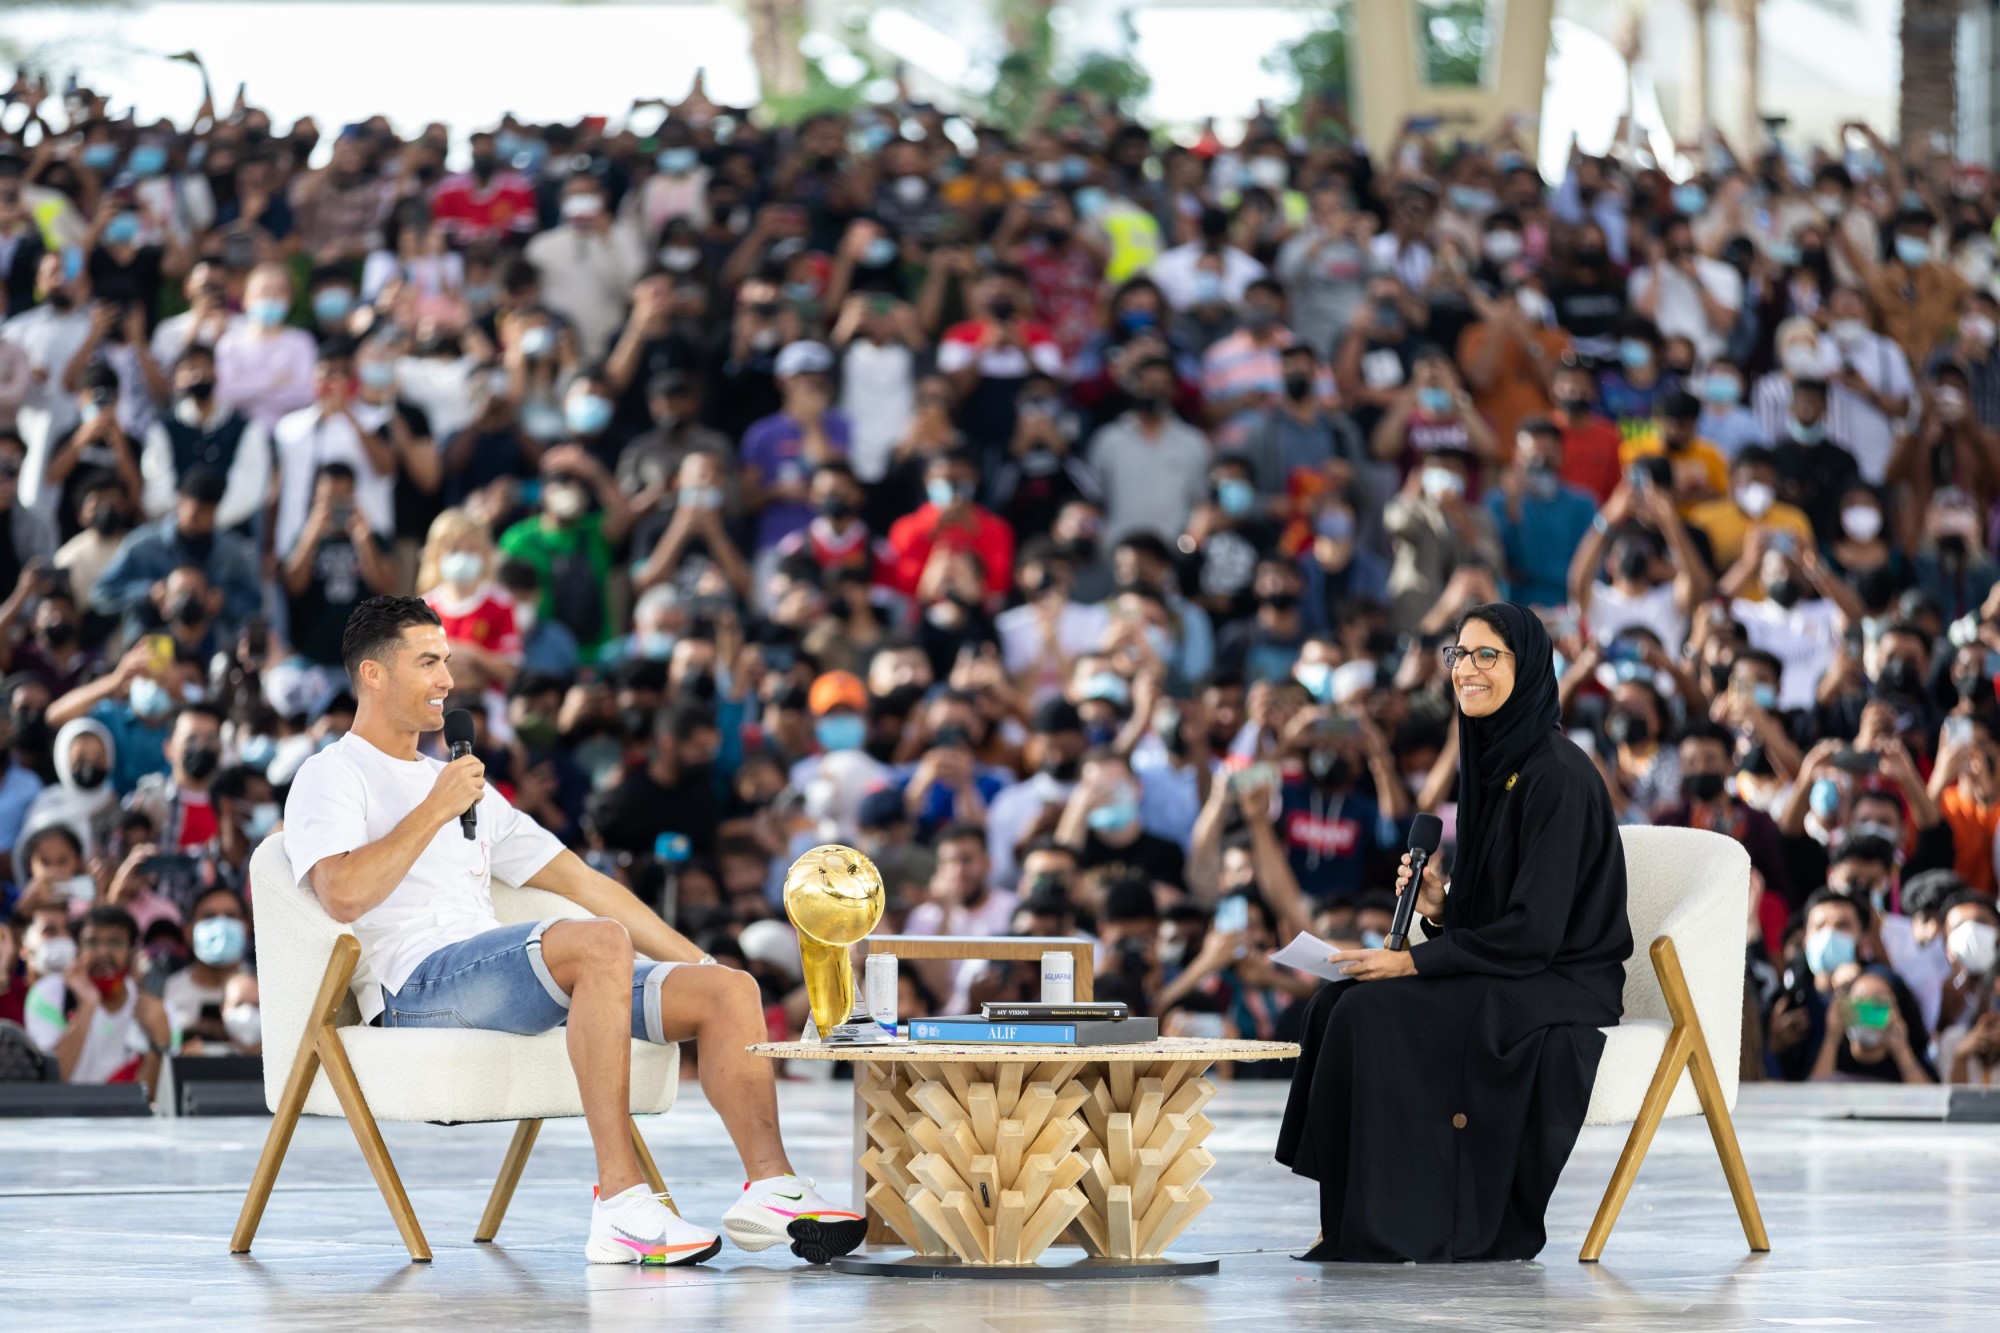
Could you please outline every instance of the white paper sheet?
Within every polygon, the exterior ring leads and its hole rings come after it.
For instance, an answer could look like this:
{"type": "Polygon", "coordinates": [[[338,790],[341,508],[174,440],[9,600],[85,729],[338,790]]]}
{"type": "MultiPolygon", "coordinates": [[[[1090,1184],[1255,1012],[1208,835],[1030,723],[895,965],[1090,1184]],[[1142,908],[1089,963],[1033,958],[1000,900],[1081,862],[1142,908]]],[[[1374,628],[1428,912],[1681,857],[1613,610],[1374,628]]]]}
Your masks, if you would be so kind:
{"type": "Polygon", "coordinates": [[[1280,950],[1270,955],[1270,961],[1331,981],[1344,981],[1352,979],[1344,975],[1344,966],[1328,961],[1329,956],[1342,952],[1337,947],[1306,932],[1301,932],[1293,941],[1280,950]]]}

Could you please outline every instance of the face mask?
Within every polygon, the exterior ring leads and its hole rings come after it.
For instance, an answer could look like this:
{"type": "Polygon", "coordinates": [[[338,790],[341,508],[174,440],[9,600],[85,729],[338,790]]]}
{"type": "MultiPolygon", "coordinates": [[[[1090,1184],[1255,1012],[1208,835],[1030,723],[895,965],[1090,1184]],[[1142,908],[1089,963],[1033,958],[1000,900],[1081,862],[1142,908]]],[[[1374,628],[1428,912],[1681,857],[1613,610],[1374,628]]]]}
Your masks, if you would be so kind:
{"type": "Polygon", "coordinates": [[[814,728],[815,737],[822,749],[829,752],[853,751],[861,748],[866,738],[866,721],[859,714],[847,713],[827,716],[816,720],[814,728]]]}
{"type": "Polygon", "coordinates": [[[1194,273],[1192,288],[1193,299],[1192,304],[1199,305],[1216,305],[1224,301],[1222,280],[1219,274],[1204,270],[1194,273]]]}
{"type": "Polygon", "coordinates": [[[1294,668],[1294,677],[1318,703],[1330,702],[1333,684],[1334,667],[1327,662],[1298,662],[1294,668]]]}
{"type": "Polygon", "coordinates": [[[1218,481],[1215,492],[1217,503],[1224,513],[1234,517],[1239,517],[1249,514],[1255,506],[1256,493],[1253,484],[1239,478],[1226,478],[1218,481]]]}
{"type": "Polygon", "coordinates": [[[2000,932],[1991,924],[1980,921],[1965,921],[1951,931],[1946,941],[1948,951],[1970,975],[1981,976],[1992,970],[1996,955],[1996,942],[2000,940],[2000,932]]]}
{"type": "Polygon", "coordinates": [[[72,782],[77,788],[88,791],[97,789],[102,786],[108,775],[107,771],[102,765],[86,763],[73,766],[71,770],[72,782]]]}
{"type": "Polygon", "coordinates": [[[484,570],[484,559],[476,552],[460,551],[446,554],[439,560],[439,574],[447,583],[469,585],[477,582],[484,570]]]}
{"type": "Polygon", "coordinates": [[[1830,823],[1840,810],[1841,794],[1838,782],[1831,778],[1818,778],[1812,785],[1809,796],[1809,806],[1813,814],[1824,824],[1830,823]]]}
{"type": "Polygon", "coordinates": [[[1464,479],[1448,469],[1431,467],[1422,470],[1420,484],[1423,494],[1435,503],[1447,498],[1461,496],[1464,490],[1464,479]]]}
{"type": "Polygon", "coordinates": [[[1080,772],[1080,760],[1052,758],[1044,761],[1040,767],[1040,772],[1057,782],[1067,784],[1076,782],[1080,772]]]}
{"type": "Polygon", "coordinates": [[[1995,323],[1989,316],[1973,314],[1963,317],[1959,322],[1958,330],[1961,340],[1983,346],[1992,345],[1996,331],[1995,323]]]}
{"type": "Polygon", "coordinates": [[[239,919],[224,916],[208,918],[194,924],[192,931],[192,948],[197,961],[212,967],[225,967],[239,962],[244,955],[247,937],[244,923],[239,919]]]}
{"type": "Polygon", "coordinates": [[[656,155],[656,164],[662,172],[671,175],[682,175],[691,172],[697,164],[698,155],[695,149],[685,147],[663,149],[656,155]]]}
{"type": "Polygon", "coordinates": [[[961,499],[959,488],[948,479],[933,479],[926,484],[926,495],[930,504],[940,509],[953,507],[961,499]]]}
{"type": "Polygon", "coordinates": [[[1496,205],[1497,201],[1493,192],[1469,186],[1457,185],[1448,189],[1447,196],[1454,208],[1462,213],[1479,214],[1490,212],[1496,205]]]}
{"type": "Polygon", "coordinates": [[[1708,376],[1703,384],[1703,396],[1708,402],[1729,405],[1740,403],[1742,395],[1742,385],[1739,379],[1733,375],[1716,373],[1708,376]]]}
{"type": "Polygon", "coordinates": [[[1287,374],[1284,380],[1285,393],[1290,400],[1297,402],[1302,402],[1311,396],[1313,385],[1312,376],[1307,374],[1287,374]]]}
{"type": "Polygon", "coordinates": [[[1351,541],[1354,533],[1354,517],[1344,510],[1326,510],[1318,515],[1314,523],[1315,535],[1339,542],[1351,541]]]}
{"type": "Polygon", "coordinates": [[[562,202],[560,210],[561,216],[566,220],[592,219],[601,216],[604,210],[603,199],[593,194],[579,194],[566,197],[562,202]]]}
{"type": "Polygon", "coordinates": [[[1283,190],[1289,178],[1289,168],[1285,158],[1262,156],[1252,159],[1246,166],[1246,173],[1252,183],[1267,190],[1283,190]]]}
{"type": "Polygon", "coordinates": [[[1644,581],[1649,577],[1651,569],[1651,559],[1644,551],[1628,548],[1620,557],[1617,563],[1617,572],[1620,577],[1629,581],[1644,581]]]}
{"type": "Polygon", "coordinates": [[[358,379],[364,387],[372,389],[382,389],[391,387],[395,380],[395,371],[393,365],[385,362],[366,362],[358,367],[358,379]]]}
{"type": "Polygon", "coordinates": [[[1524,247],[1521,234],[1510,230],[1495,230],[1485,234],[1482,246],[1487,257],[1496,264],[1504,265],[1518,259],[1523,252],[1524,247]]]}
{"type": "Polygon", "coordinates": [[[1435,387],[1425,387],[1417,390],[1416,397],[1418,407],[1425,413],[1432,416],[1438,416],[1447,413],[1452,405],[1452,395],[1448,390],[1435,387]]]}
{"type": "Polygon", "coordinates": [[[94,401],[86,401],[79,406],[80,420],[87,425],[93,423],[101,414],[102,410],[99,404],[94,401]]]}
{"type": "Polygon", "coordinates": [[[1701,186],[1689,183],[1676,186],[1672,193],[1672,200],[1675,210],[1683,216],[1693,216],[1700,213],[1705,209],[1708,199],[1707,193],[1701,186]]]}
{"type": "Polygon", "coordinates": [[[1859,542],[1872,542],[1882,531],[1882,511],[1873,504],[1852,504],[1840,512],[1840,528],[1859,542]]]}
{"type": "Polygon", "coordinates": [[[1117,833],[1131,828],[1139,819],[1139,805],[1137,795],[1127,786],[1112,803],[1094,808],[1087,814],[1086,821],[1090,828],[1099,832],[1117,833]]]}
{"type": "Polygon", "coordinates": [[[1780,360],[1785,372],[1794,379],[1815,377],[1820,371],[1820,358],[1816,348],[1802,343],[1794,343],[1780,350],[1780,360]]]}
{"type": "Polygon", "coordinates": [[[615,409],[610,400],[594,394],[571,396],[565,403],[565,421],[570,430],[579,435],[596,435],[605,430],[611,423],[615,409]]]}
{"type": "Polygon", "coordinates": [[[1787,424],[1788,434],[1792,440],[1802,445],[1811,446],[1821,444],[1825,440],[1826,430],[1823,422],[1805,423],[1789,418],[1787,424]]]}
{"type": "Polygon", "coordinates": [[[274,830],[281,816],[281,807],[275,802],[262,802],[252,805],[244,829],[245,837],[253,842],[261,841],[274,830]]]}
{"type": "Polygon", "coordinates": [[[1239,314],[1239,321],[1245,329],[1258,333],[1267,332],[1278,324],[1278,313],[1267,306],[1257,304],[1245,305],[1239,314]]]}
{"type": "Polygon", "coordinates": [[[1363,949],[1378,949],[1383,947],[1386,941],[1382,932],[1371,930],[1360,931],[1359,939],[1363,949]]]}
{"type": "Polygon", "coordinates": [[[151,721],[163,716],[173,708],[173,701],[167,690],[159,682],[144,676],[133,679],[129,692],[129,703],[139,717],[151,721]]]}
{"type": "Polygon", "coordinates": [[[892,188],[898,200],[907,207],[918,207],[928,198],[929,187],[927,182],[923,177],[912,175],[897,178],[892,188]]]}
{"type": "Polygon", "coordinates": [[[1920,237],[1905,235],[1897,235],[1894,241],[1894,251],[1899,261],[1908,266],[1921,266],[1930,259],[1931,249],[1928,241],[1920,237]]]}
{"type": "Polygon", "coordinates": [[[353,294],[344,289],[328,287],[312,297],[312,306],[316,320],[323,324],[334,323],[344,318],[351,312],[354,302],[353,294]]]}
{"type": "Polygon", "coordinates": [[[188,778],[195,781],[202,781],[212,776],[220,766],[220,752],[206,745],[188,746],[181,756],[181,768],[188,778]]]}
{"type": "Polygon", "coordinates": [[[255,323],[264,327],[274,327],[283,323],[290,307],[286,301],[272,299],[260,299],[247,302],[245,309],[246,315],[255,323]]]}
{"type": "Polygon", "coordinates": [[[1833,193],[1816,193],[1813,197],[1813,203],[1822,213],[1830,217],[1837,215],[1844,210],[1845,204],[1841,195],[1833,193]]]}
{"type": "Polygon", "coordinates": [[[1606,722],[1606,735],[1613,743],[1623,745],[1641,745],[1651,737],[1651,720],[1640,714],[1620,710],[1612,714],[1606,722]]]}
{"type": "Polygon", "coordinates": [[[1341,787],[1352,777],[1352,765],[1339,751],[1315,750],[1308,756],[1307,769],[1318,784],[1328,789],[1341,787]]]}
{"type": "Polygon", "coordinates": [[[1745,482],[1737,489],[1736,499],[1740,509],[1753,520],[1761,518],[1769,511],[1775,499],[1775,493],[1772,487],[1764,482],[1745,482]]]}
{"type": "Polygon", "coordinates": [[[1718,773],[1686,774],[1682,780],[1682,794],[1692,801],[1707,803],[1715,801],[1722,795],[1724,788],[1724,775],[1718,773]]]}
{"type": "Polygon", "coordinates": [[[1544,464],[1536,464],[1526,469],[1526,483],[1528,492],[1535,498],[1546,501],[1555,498],[1560,489],[1560,479],[1554,468],[1544,464]]]}
{"type": "Polygon", "coordinates": [[[554,349],[556,338],[555,331],[546,325],[537,325],[526,330],[521,335],[520,346],[523,355],[531,359],[538,359],[546,356],[554,349]]]}
{"type": "Polygon", "coordinates": [[[1564,398],[1556,400],[1556,407],[1570,420],[1580,420],[1589,414],[1593,405],[1592,400],[1585,398],[1564,398]]]}
{"type": "Polygon", "coordinates": [[[208,620],[207,610],[196,597],[185,594],[173,602],[169,609],[169,616],[175,624],[189,629],[198,628],[208,620]]]}
{"type": "Polygon", "coordinates": [[[77,947],[73,939],[65,934],[44,937],[37,942],[31,943],[23,950],[31,966],[38,972],[44,974],[56,974],[65,971],[76,961],[77,947]]]}
{"type": "Polygon", "coordinates": [[[568,522],[580,517],[587,507],[587,498],[581,487],[571,484],[565,484],[549,488],[544,494],[544,501],[549,513],[559,521],[568,522]]]}
{"type": "Polygon", "coordinates": [[[127,167],[135,176],[148,177],[159,175],[166,165],[165,150],[156,145],[140,145],[132,150],[127,162],[127,167]]]}
{"type": "Polygon", "coordinates": [[[1619,358],[1622,365],[1628,369],[1635,370],[1642,369],[1650,365],[1653,359],[1651,347],[1645,341],[1638,339],[1622,339],[1619,344],[1619,358]]]}
{"type": "Polygon", "coordinates": [[[125,246],[133,245],[138,241],[141,229],[141,223],[136,215],[129,213],[119,213],[104,228],[101,234],[101,239],[105,244],[125,246]]]}
{"type": "Polygon", "coordinates": [[[1789,609],[1798,603],[1803,597],[1804,589],[1798,581],[1790,579],[1779,579],[1769,583],[1766,588],[1767,598],[1782,608],[1789,609]]]}
{"type": "Polygon", "coordinates": [[[258,1046],[261,1042],[261,1010],[257,1004],[246,1003],[225,1008],[222,1014],[224,1025],[232,1042],[243,1048],[258,1046]]]}
{"type": "Polygon", "coordinates": [[[113,508],[100,508],[94,514],[90,524],[91,530],[101,536],[112,536],[124,531],[123,518],[119,511],[113,508]]]}
{"type": "Polygon", "coordinates": [[[1831,928],[1822,928],[1808,933],[1805,943],[1806,958],[1809,969],[1817,976],[1824,976],[1855,960],[1857,952],[1856,940],[1853,936],[1831,928]]]}

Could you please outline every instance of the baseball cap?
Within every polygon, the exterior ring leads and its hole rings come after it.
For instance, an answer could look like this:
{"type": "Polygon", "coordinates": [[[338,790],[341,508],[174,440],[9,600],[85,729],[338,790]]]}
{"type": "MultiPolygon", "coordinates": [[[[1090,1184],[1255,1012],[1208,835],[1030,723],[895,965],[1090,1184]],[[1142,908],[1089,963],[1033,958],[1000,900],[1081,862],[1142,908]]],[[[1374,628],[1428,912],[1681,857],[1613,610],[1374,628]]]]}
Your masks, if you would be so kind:
{"type": "Polygon", "coordinates": [[[834,369],[835,361],[832,353],[824,344],[807,340],[790,343],[780,351],[775,364],[775,374],[779,377],[811,373],[829,373],[834,369]]]}
{"type": "Polygon", "coordinates": [[[808,701],[810,712],[815,716],[821,716],[836,708],[847,708],[857,712],[865,711],[867,704],[867,693],[862,681],[851,672],[838,671],[822,674],[812,683],[808,701]]]}

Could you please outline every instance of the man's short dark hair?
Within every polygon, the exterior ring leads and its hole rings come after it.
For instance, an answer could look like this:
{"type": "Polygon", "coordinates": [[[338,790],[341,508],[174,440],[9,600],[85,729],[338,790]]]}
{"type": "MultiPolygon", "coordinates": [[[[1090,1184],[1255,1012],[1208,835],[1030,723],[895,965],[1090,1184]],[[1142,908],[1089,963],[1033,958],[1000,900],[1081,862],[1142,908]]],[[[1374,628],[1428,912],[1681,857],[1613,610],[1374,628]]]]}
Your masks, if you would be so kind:
{"type": "Polygon", "coordinates": [[[1901,887],[1901,903],[1906,913],[1913,918],[1922,917],[1943,918],[1952,905],[1962,900],[1970,891],[1964,880],[1951,869],[1941,868],[1919,873],[1907,879],[1901,887]]]}
{"type": "Polygon", "coordinates": [[[125,931],[128,947],[136,946],[140,939],[139,927],[134,917],[124,908],[110,904],[98,904],[90,909],[83,918],[77,931],[79,937],[92,926],[117,928],[125,931]]]}
{"type": "Polygon", "coordinates": [[[1813,908],[1823,903],[1834,902],[1844,904],[1856,913],[1859,926],[1864,931],[1868,929],[1873,919],[1873,914],[1869,904],[1862,898],[1830,886],[1823,886],[1814,890],[1808,897],[1801,912],[1800,920],[1808,916],[1813,908]]]}
{"type": "Polygon", "coordinates": [[[1117,881],[1106,888],[1103,917],[1106,922],[1126,922],[1158,919],[1159,914],[1157,897],[1150,882],[1136,877],[1117,881]]]}
{"type": "Polygon", "coordinates": [[[1961,885],[1959,889],[1946,898],[1939,906],[1936,914],[1940,922],[1959,906],[1968,905],[1975,906],[1989,918],[2000,918],[2000,908],[1997,908],[1993,899],[1961,885]]]}
{"type": "Polygon", "coordinates": [[[404,630],[414,626],[441,626],[441,620],[433,609],[419,597],[379,596],[363,600],[351,612],[343,632],[342,660],[350,681],[358,681],[358,669],[363,660],[380,660],[398,643],[404,630]]]}
{"type": "Polygon", "coordinates": [[[934,846],[940,849],[948,843],[967,841],[977,841],[984,855],[987,843],[987,832],[981,825],[966,821],[951,823],[939,832],[935,840],[934,846]]]}

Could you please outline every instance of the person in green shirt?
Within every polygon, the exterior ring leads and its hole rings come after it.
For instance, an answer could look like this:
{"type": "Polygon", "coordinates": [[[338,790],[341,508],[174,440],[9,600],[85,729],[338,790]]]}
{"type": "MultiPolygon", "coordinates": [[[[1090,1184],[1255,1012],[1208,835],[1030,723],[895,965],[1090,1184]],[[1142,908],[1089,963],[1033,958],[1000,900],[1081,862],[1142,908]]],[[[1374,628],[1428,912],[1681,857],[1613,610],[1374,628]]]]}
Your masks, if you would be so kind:
{"type": "Polygon", "coordinates": [[[509,527],[498,543],[503,554],[531,563],[541,575],[540,618],[562,624],[574,633],[587,659],[592,659],[617,634],[608,590],[609,578],[635,518],[632,507],[604,466],[579,445],[569,444],[550,450],[542,460],[541,512],[509,527]]]}

